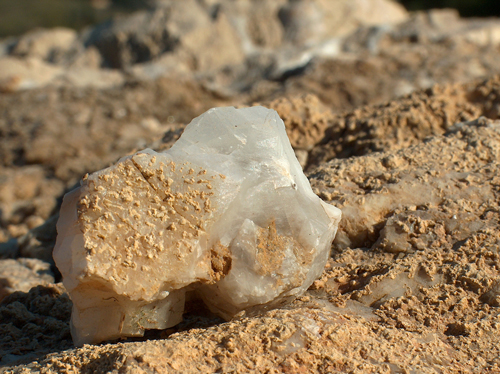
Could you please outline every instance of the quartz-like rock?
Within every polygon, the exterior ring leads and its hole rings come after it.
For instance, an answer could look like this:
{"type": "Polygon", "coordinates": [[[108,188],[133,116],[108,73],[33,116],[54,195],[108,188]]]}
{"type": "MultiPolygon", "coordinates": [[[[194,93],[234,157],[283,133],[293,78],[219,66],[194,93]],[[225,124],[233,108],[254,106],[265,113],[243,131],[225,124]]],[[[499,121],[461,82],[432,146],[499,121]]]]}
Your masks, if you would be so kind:
{"type": "Polygon", "coordinates": [[[177,324],[182,318],[186,291],[196,291],[210,309],[227,319],[244,310],[274,307],[294,298],[307,289],[324,268],[340,218],[338,209],[321,201],[313,192],[291,148],[283,123],[275,111],[260,107],[237,109],[230,107],[210,110],[190,123],[181,137],[170,150],[160,153],[148,149],[123,158],[114,166],[92,174],[83,180],[81,187],[65,196],[58,225],[58,237],[54,253],[54,258],[73,301],[72,326],[73,339],[76,345],[129,336],[141,336],[145,329],[163,329],[177,324]]]}

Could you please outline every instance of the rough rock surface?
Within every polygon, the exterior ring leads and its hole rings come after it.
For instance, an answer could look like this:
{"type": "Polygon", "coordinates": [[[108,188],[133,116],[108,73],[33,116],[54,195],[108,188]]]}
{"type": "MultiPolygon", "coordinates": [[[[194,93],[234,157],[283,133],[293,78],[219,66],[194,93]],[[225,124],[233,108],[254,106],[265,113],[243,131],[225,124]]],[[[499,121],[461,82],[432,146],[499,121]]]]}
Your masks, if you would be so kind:
{"type": "Polygon", "coordinates": [[[316,96],[308,94],[303,96],[289,99],[281,98],[273,101],[267,105],[278,112],[285,123],[288,137],[289,137],[292,147],[297,150],[311,150],[320,140],[324,139],[326,128],[330,126],[333,119],[333,114],[316,96]]]}
{"type": "Polygon", "coordinates": [[[342,208],[347,219],[342,224],[343,235],[336,242],[333,254],[324,271],[305,296],[287,308],[272,311],[263,316],[250,315],[219,326],[166,332],[167,339],[141,343],[111,344],[52,354],[40,361],[14,368],[14,373],[24,370],[56,372],[65,368],[85,372],[96,369],[147,372],[166,370],[185,372],[227,370],[350,370],[356,372],[416,370],[421,372],[494,371],[499,369],[500,296],[499,291],[500,268],[498,202],[498,154],[500,150],[500,123],[482,120],[459,126],[445,136],[431,138],[423,144],[398,151],[332,161],[319,167],[309,176],[319,194],[342,208]]]}
{"type": "Polygon", "coordinates": [[[419,143],[429,136],[442,134],[453,125],[483,116],[492,119],[499,119],[498,104],[498,95],[500,88],[500,76],[496,76],[489,80],[460,85],[435,86],[427,90],[415,92],[396,101],[392,101],[379,105],[362,107],[330,119],[328,128],[324,130],[325,135],[310,154],[309,164],[316,165],[334,158],[345,158],[362,155],[374,152],[394,150],[419,143]],[[396,111],[398,116],[393,116],[396,111]]]}
{"type": "Polygon", "coordinates": [[[343,372],[347,371],[362,372],[396,372],[401,368],[408,368],[422,372],[436,372],[444,369],[459,370],[462,366],[455,363],[456,356],[448,343],[442,340],[438,334],[430,334],[424,338],[390,326],[382,327],[378,323],[361,318],[338,313],[314,305],[298,306],[291,310],[272,311],[261,317],[242,319],[206,329],[197,329],[172,335],[168,340],[151,341],[143,343],[129,343],[96,347],[91,351],[88,346],[77,350],[67,351],[58,356],[50,356],[42,362],[40,366],[28,365],[27,370],[42,368],[48,372],[78,368],[83,372],[119,370],[125,372],[150,373],[165,371],[183,373],[230,371],[243,372],[266,371],[289,372],[343,372]],[[407,354],[394,357],[394,345],[401,347],[407,354]],[[426,354],[434,358],[429,361],[425,359],[426,354]]]}
{"type": "Polygon", "coordinates": [[[264,310],[284,304],[303,293],[320,274],[327,260],[340,218],[339,210],[323,202],[313,193],[288,141],[284,124],[275,111],[261,107],[241,108],[226,107],[212,109],[193,120],[173,147],[161,154],[148,149],[123,158],[115,165],[85,177],[81,187],[65,195],[57,227],[58,235],[53,257],[74,304],[71,325],[75,344],[94,343],[121,337],[142,336],[146,329],[166,329],[182,321],[186,293],[196,291],[208,307],[223,318],[230,319],[245,310],[264,310]]]}

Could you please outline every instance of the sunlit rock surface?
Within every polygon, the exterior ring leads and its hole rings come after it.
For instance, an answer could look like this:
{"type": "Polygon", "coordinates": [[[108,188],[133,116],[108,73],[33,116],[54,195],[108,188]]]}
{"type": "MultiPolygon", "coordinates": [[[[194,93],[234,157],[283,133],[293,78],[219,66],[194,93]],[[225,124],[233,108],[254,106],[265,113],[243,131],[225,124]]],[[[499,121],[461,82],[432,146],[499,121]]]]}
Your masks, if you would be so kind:
{"type": "Polygon", "coordinates": [[[282,304],[302,293],[324,269],[340,218],[338,209],[321,201],[313,192],[291,148],[283,123],[275,111],[260,107],[237,109],[228,107],[210,110],[190,123],[181,137],[170,150],[160,153],[147,149],[121,159],[116,165],[88,176],[80,187],[65,196],[58,225],[58,237],[54,253],[54,258],[73,301],[72,330],[74,342],[78,345],[129,336],[141,336],[145,329],[164,329],[180,322],[183,315],[185,292],[195,290],[212,311],[227,319],[244,310],[262,310],[282,304]]]}

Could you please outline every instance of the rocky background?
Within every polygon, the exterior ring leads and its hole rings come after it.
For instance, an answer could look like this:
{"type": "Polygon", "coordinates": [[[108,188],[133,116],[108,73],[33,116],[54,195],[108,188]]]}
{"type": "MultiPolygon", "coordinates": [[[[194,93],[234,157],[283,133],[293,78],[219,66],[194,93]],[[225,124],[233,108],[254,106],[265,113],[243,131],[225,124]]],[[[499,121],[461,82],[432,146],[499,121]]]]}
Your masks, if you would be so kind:
{"type": "Polygon", "coordinates": [[[102,372],[281,372],[428,373],[500,372],[500,120],[500,19],[461,18],[455,10],[412,12],[389,0],[236,0],[164,0],[147,9],[79,31],[63,28],[40,29],[0,40],[0,360],[0,373],[57,372],[97,373],[102,372]],[[258,104],[276,109],[285,122],[290,140],[316,194],[343,210],[343,217],[326,270],[302,298],[285,308],[225,322],[212,316],[201,304],[192,302],[182,324],[166,331],[149,331],[144,338],[74,349],[69,329],[71,305],[51,256],[56,236],[55,224],[63,194],[73,188],[85,173],[101,169],[124,155],[146,147],[165,150],[178,138],[187,122],[210,107],[227,105],[246,106],[258,104]]]}

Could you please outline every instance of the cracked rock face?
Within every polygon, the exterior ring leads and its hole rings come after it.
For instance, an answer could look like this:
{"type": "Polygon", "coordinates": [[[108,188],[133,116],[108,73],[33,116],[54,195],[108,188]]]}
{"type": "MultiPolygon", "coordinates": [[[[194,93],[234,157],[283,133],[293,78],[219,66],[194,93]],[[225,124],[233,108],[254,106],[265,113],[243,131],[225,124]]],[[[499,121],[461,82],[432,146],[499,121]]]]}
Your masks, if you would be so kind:
{"type": "Polygon", "coordinates": [[[195,291],[211,310],[227,319],[244,310],[258,311],[281,305],[304,292],[323,270],[340,220],[340,210],[320,200],[313,192],[291,148],[283,123],[275,111],[259,107],[240,109],[229,107],[210,110],[190,123],[181,137],[170,150],[160,153],[147,149],[121,159],[116,165],[92,174],[82,181],[82,186],[65,196],[58,225],[58,234],[54,258],[73,301],[72,334],[76,345],[130,336],[142,336],[146,329],[163,329],[179,323],[182,318],[186,291],[195,291]]]}

